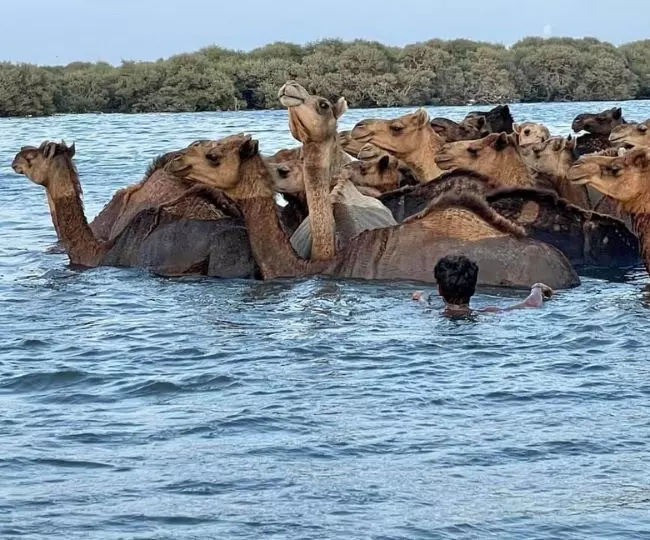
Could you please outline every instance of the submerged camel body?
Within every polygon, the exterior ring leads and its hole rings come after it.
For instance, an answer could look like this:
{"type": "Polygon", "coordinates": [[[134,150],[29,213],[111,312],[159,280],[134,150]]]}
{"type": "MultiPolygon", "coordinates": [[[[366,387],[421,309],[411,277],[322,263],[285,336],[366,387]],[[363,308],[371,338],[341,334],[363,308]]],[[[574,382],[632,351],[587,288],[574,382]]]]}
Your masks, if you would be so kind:
{"type": "Polygon", "coordinates": [[[434,281],[432,269],[440,258],[451,253],[462,253],[476,260],[480,267],[479,281],[481,285],[527,288],[531,283],[544,282],[557,289],[575,286],[580,282],[566,257],[551,246],[526,237],[523,229],[495,213],[481,198],[468,195],[443,197],[433,203],[422,213],[396,226],[366,231],[353,238],[345,249],[330,260],[310,261],[299,258],[294,252],[273,208],[273,179],[260,156],[242,156],[237,181],[226,185],[221,175],[193,150],[171,162],[172,169],[181,170],[187,179],[221,189],[239,203],[245,217],[253,251],[263,276],[267,279],[320,274],[357,279],[434,281]]]}
{"type": "Polygon", "coordinates": [[[553,192],[541,190],[530,187],[504,186],[494,179],[469,170],[456,169],[425,185],[403,188],[379,198],[392,212],[397,221],[403,221],[423,210],[435,199],[446,193],[475,193],[485,197],[487,202],[497,213],[522,227],[531,238],[550,244],[563,252],[574,266],[620,267],[637,264],[639,260],[639,248],[637,239],[622,222],[614,218],[581,209],[558,198],[553,192]]]}
{"type": "MultiPolygon", "coordinates": [[[[254,277],[257,271],[251,252],[245,227],[238,209],[224,195],[209,189],[191,189],[176,199],[156,208],[150,206],[139,211],[108,240],[96,236],[86,220],[81,199],[82,193],[76,169],[73,163],[74,147],[45,141],[39,148],[25,147],[15,157],[12,166],[16,172],[45,187],[51,206],[53,222],[72,264],[86,267],[105,266],[124,266],[144,268],[161,275],[204,274],[220,277],[254,277]],[[189,218],[185,216],[201,216],[201,218],[189,218]]],[[[103,224],[111,221],[104,212],[103,224]]],[[[110,231],[107,224],[103,230],[110,231]]]]}

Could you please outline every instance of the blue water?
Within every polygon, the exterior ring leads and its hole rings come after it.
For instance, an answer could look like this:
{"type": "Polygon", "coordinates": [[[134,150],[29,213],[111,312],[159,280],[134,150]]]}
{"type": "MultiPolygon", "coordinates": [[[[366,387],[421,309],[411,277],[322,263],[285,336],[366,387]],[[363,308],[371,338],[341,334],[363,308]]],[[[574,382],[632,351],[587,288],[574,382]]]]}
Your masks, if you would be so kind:
{"type": "MultiPolygon", "coordinates": [[[[406,284],[370,284],[314,279],[270,283],[197,279],[161,279],[137,270],[104,268],[80,272],[68,269],[66,256],[47,252],[56,241],[43,190],[10,171],[11,158],[22,145],[62,138],[75,143],[88,216],[94,216],[118,188],[137,181],[155,154],[181,147],[194,140],[244,131],[255,133],[265,154],[292,145],[284,111],[216,114],[63,116],[43,119],[0,120],[0,539],[40,539],[415,539],[650,538],[650,354],[648,350],[649,279],[642,269],[602,279],[585,278],[581,288],[562,293],[539,310],[479,317],[475,322],[441,319],[438,300],[429,308],[409,301],[413,286],[406,284]]],[[[516,119],[545,121],[555,133],[566,134],[576,113],[612,106],[601,104],[513,105],[516,119]]],[[[627,119],[650,118],[650,102],[622,103],[627,119]]],[[[367,116],[395,116],[402,110],[347,112],[342,129],[367,116]]],[[[507,305],[514,297],[478,295],[476,305],[507,305]]],[[[463,118],[467,108],[430,109],[433,115],[463,118]]]]}

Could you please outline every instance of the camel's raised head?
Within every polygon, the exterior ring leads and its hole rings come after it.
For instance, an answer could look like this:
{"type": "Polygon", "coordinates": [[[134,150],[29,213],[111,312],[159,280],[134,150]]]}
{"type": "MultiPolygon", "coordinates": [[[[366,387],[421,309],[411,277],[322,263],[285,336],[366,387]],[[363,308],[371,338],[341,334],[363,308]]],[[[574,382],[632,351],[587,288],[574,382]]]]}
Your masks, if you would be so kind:
{"type": "Polygon", "coordinates": [[[452,120],[445,118],[435,118],[430,121],[432,129],[446,142],[454,142],[464,140],[473,140],[482,138],[482,129],[486,120],[482,117],[477,117],[475,123],[458,123],[452,120]]]}
{"type": "Polygon", "coordinates": [[[519,145],[522,146],[543,142],[549,139],[551,135],[547,127],[542,124],[531,122],[525,122],[521,124],[513,123],[513,131],[517,136],[519,145]]]}
{"type": "Polygon", "coordinates": [[[540,173],[563,178],[568,174],[568,170],[572,166],[576,159],[575,152],[576,143],[572,136],[565,137],[552,137],[542,142],[526,145],[520,148],[520,153],[526,164],[531,170],[540,173]]]}
{"type": "Polygon", "coordinates": [[[72,166],[72,159],[75,154],[75,145],[68,146],[64,142],[58,143],[45,141],[38,147],[25,146],[16,155],[12,163],[13,170],[17,173],[25,176],[35,183],[47,187],[51,174],[55,168],[63,166],[68,167],[72,166]]]}
{"type": "Polygon", "coordinates": [[[348,107],[345,99],[341,98],[334,104],[321,96],[313,96],[303,87],[295,81],[289,81],[282,86],[278,94],[279,99],[282,105],[289,109],[289,123],[292,136],[302,143],[317,142],[323,142],[336,137],[337,120],[344,114],[348,107]]]}
{"type": "Polygon", "coordinates": [[[621,125],[614,128],[611,133],[609,139],[612,144],[618,147],[628,148],[639,147],[650,148],[650,119],[640,123],[634,123],[621,125]]]}
{"type": "Polygon", "coordinates": [[[576,185],[590,185],[605,195],[609,196],[620,202],[625,210],[632,213],[646,213],[650,211],[650,149],[639,148],[627,152],[621,156],[590,155],[582,156],[569,171],[569,179],[576,185]]]}
{"type": "Polygon", "coordinates": [[[599,113],[584,113],[577,116],[572,123],[572,128],[574,132],[586,131],[595,135],[609,135],[615,127],[626,123],[623,117],[621,108],[613,108],[599,113]]]}
{"type": "Polygon", "coordinates": [[[517,141],[515,136],[504,133],[491,134],[481,139],[473,141],[461,141],[445,144],[436,157],[436,163],[443,171],[457,168],[465,168],[488,174],[484,171],[492,171],[495,167],[510,151],[517,153],[517,141]]]}
{"type": "Polygon", "coordinates": [[[435,133],[431,127],[428,113],[423,108],[417,111],[391,120],[377,119],[367,119],[356,124],[351,133],[352,138],[363,143],[371,143],[377,147],[398,157],[410,154],[423,147],[423,135],[430,133],[435,133]]]}
{"type": "Polygon", "coordinates": [[[259,145],[257,140],[252,139],[250,135],[238,134],[215,141],[196,141],[182,151],[166,165],[165,170],[169,173],[192,182],[200,183],[226,191],[235,188],[239,182],[241,165],[247,160],[259,155],[259,145]]]}

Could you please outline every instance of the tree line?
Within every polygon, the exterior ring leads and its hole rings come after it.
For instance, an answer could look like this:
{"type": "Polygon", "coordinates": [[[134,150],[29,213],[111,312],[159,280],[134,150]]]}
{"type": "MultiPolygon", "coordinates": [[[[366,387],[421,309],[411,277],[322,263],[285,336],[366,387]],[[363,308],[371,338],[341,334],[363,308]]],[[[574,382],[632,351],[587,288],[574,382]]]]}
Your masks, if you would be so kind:
{"type": "Polygon", "coordinates": [[[403,47],[389,47],[377,42],[326,40],[302,46],[281,41],[246,53],[215,47],[152,62],[125,61],[118,67],[105,63],[73,63],[66,66],[37,66],[26,64],[0,63],[0,117],[33,115],[40,116],[58,113],[95,113],[187,112],[278,108],[277,90],[286,80],[295,79],[314,93],[330,98],[344,96],[352,107],[378,107],[464,104],[471,100],[478,103],[607,100],[620,100],[650,98],[650,39],[617,46],[592,38],[578,39],[528,37],[508,48],[501,45],[467,40],[432,40],[403,47]]]}

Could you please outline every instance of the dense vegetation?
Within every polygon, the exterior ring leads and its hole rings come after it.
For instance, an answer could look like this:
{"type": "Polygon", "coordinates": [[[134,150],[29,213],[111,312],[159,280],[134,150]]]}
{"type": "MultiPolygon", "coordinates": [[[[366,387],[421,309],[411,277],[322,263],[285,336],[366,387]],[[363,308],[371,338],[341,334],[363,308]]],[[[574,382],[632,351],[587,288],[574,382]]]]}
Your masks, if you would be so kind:
{"type": "Polygon", "coordinates": [[[274,108],[279,106],[276,94],[280,85],[288,79],[296,79],[313,92],[330,97],[344,95],[352,107],[372,107],[441,104],[463,104],[472,99],[482,103],[526,101],[618,100],[650,97],[650,39],[617,47],[592,38],[580,39],[558,38],[554,39],[526,38],[510,48],[494,44],[464,40],[445,41],[433,40],[400,48],[388,47],[376,42],[328,40],[302,46],[286,43],[276,43],[245,53],[215,47],[154,62],[124,62],[118,68],[105,63],[74,63],[64,67],[40,67],[24,64],[0,63],[0,116],[46,115],[51,113],[200,111],[274,108]]]}

